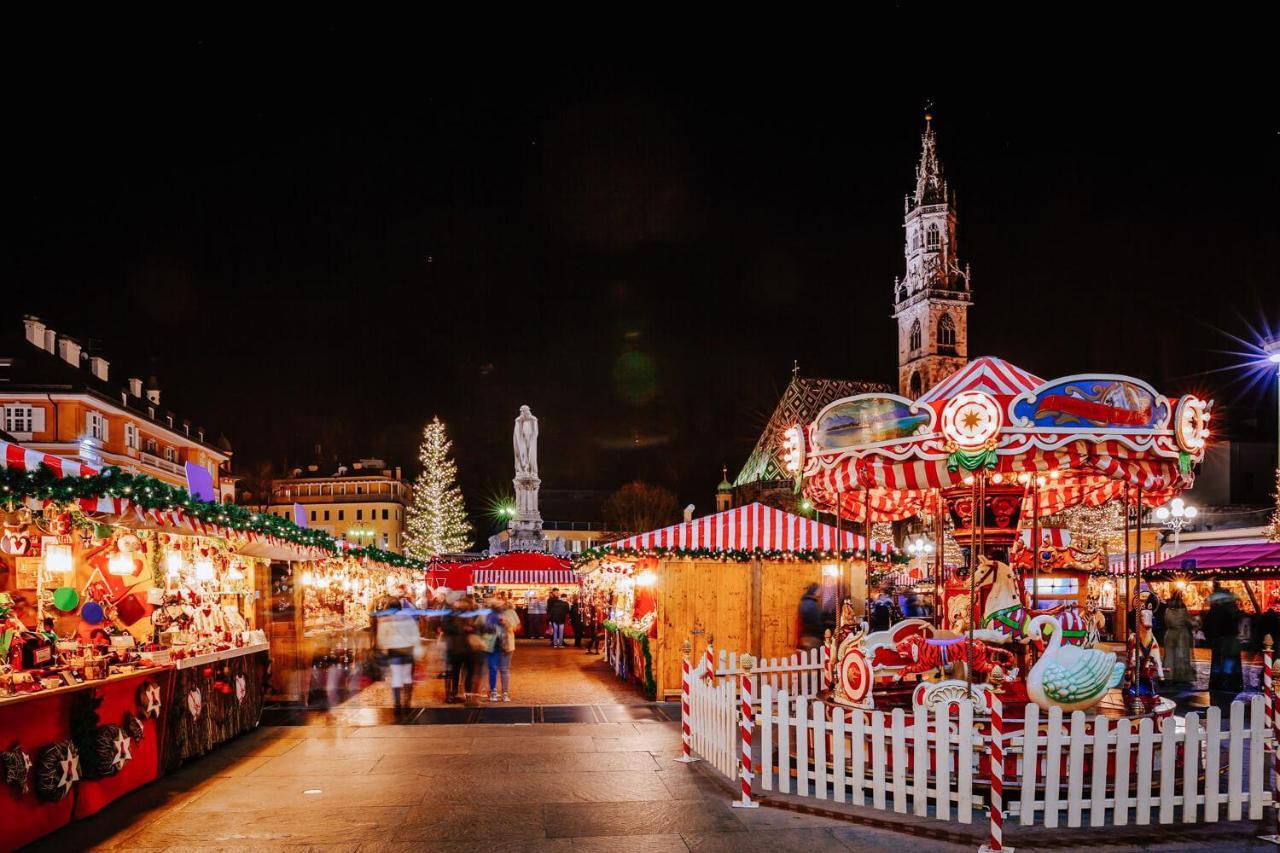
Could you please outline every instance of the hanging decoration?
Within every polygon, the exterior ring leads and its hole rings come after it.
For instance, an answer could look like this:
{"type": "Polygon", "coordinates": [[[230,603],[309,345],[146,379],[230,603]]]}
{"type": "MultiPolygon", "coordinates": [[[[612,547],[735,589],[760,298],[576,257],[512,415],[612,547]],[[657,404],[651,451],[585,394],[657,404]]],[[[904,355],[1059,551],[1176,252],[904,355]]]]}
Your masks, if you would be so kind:
{"type": "Polygon", "coordinates": [[[81,777],[80,755],[74,744],[69,740],[62,740],[48,746],[40,753],[35,763],[35,789],[38,797],[47,802],[58,802],[66,796],[81,777]]]}
{"type": "Polygon", "coordinates": [[[141,743],[145,737],[145,728],[141,719],[131,712],[125,712],[122,722],[122,729],[133,741],[141,743]]]}
{"type": "Polygon", "coordinates": [[[160,685],[153,680],[149,679],[139,686],[136,698],[139,712],[145,719],[158,719],[162,708],[160,685]]]}
{"type": "Polygon", "coordinates": [[[4,782],[18,792],[24,794],[29,791],[32,762],[28,754],[21,748],[20,744],[15,743],[11,748],[0,755],[0,762],[3,766],[4,782]]]}
{"type": "Polygon", "coordinates": [[[91,778],[103,778],[116,775],[131,758],[131,740],[121,727],[116,725],[107,725],[97,728],[90,739],[86,750],[82,752],[82,764],[84,772],[91,778]]]}
{"type": "Polygon", "coordinates": [[[199,720],[203,711],[203,697],[201,691],[197,688],[193,688],[187,693],[186,700],[188,713],[193,721],[199,720]]]}
{"type": "Polygon", "coordinates": [[[947,441],[947,469],[953,472],[961,468],[968,471],[975,471],[981,468],[992,469],[996,466],[998,439],[1003,422],[1003,412],[994,399],[981,391],[966,391],[957,395],[948,401],[942,412],[941,423],[942,434],[947,441]]]}

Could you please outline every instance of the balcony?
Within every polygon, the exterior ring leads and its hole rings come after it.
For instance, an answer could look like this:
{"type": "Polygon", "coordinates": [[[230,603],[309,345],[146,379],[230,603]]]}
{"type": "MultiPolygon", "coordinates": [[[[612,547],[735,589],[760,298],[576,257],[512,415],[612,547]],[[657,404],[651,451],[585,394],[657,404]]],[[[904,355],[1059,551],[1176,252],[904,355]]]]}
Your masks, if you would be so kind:
{"type": "Polygon", "coordinates": [[[185,468],[182,463],[172,462],[148,452],[139,450],[137,453],[137,459],[141,463],[166,472],[171,474],[180,475],[185,475],[185,468]]]}
{"type": "Polygon", "coordinates": [[[275,505],[289,505],[295,503],[303,505],[320,504],[369,504],[392,503],[403,506],[407,505],[407,496],[403,494],[394,494],[385,492],[337,494],[294,494],[278,491],[272,494],[271,503],[275,505]]]}

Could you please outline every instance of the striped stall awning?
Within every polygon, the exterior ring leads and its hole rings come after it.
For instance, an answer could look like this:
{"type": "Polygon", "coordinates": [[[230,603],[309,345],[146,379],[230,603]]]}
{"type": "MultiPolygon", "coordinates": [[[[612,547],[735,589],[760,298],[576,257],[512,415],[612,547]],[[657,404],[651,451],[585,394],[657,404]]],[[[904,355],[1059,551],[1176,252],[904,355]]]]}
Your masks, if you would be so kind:
{"type": "MultiPolygon", "coordinates": [[[[20,445],[0,440],[0,449],[5,467],[23,471],[37,471],[42,464],[49,467],[57,477],[80,477],[91,476],[101,473],[101,468],[75,460],[26,448],[20,445]]],[[[94,499],[82,499],[78,501],[83,511],[115,514],[120,513],[127,502],[121,499],[105,497],[94,499]]]]}
{"type": "Polygon", "coordinates": [[[580,579],[578,572],[572,569],[475,569],[472,573],[472,584],[478,586],[499,585],[577,585],[580,579]]]}
{"type": "MultiPolygon", "coordinates": [[[[1125,573],[1125,555],[1121,553],[1108,556],[1110,574],[1121,575],[1125,573]]],[[[1150,568],[1160,561],[1160,555],[1154,551],[1143,551],[1140,556],[1140,567],[1144,569],[1150,568]]],[[[1131,569],[1139,565],[1136,559],[1138,555],[1130,554],[1130,565],[1131,569]]]]}
{"type": "MultiPolygon", "coordinates": [[[[622,539],[602,546],[611,549],[661,549],[727,551],[865,551],[867,539],[850,531],[839,531],[834,527],[756,502],[744,506],[672,526],[622,539]]],[[[874,551],[887,555],[892,549],[892,543],[876,542],[874,551]]]]}

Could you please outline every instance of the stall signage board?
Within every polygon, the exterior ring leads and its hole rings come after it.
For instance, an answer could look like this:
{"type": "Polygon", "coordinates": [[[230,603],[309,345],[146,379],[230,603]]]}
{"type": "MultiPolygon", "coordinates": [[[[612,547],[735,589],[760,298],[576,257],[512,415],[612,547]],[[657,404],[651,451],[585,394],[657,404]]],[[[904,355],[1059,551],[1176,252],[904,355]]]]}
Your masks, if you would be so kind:
{"type": "Polygon", "coordinates": [[[823,410],[815,421],[812,439],[815,452],[859,446],[885,441],[907,439],[928,426],[931,416],[929,410],[913,411],[913,401],[890,395],[864,395],[835,402],[823,410]]]}
{"type": "Polygon", "coordinates": [[[199,500],[209,502],[217,502],[218,498],[210,471],[206,468],[192,462],[185,462],[185,469],[188,487],[188,491],[199,500]]]}
{"type": "Polygon", "coordinates": [[[1032,394],[1018,399],[1014,406],[1014,417],[1043,428],[1082,429],[1126,429],[1141,430],[1154,429],[1167,420],[1169,412],[1168,402],[1143,383],[1130,378],[1113,376],[1078,376],[1054,381],[1032,394]]]}

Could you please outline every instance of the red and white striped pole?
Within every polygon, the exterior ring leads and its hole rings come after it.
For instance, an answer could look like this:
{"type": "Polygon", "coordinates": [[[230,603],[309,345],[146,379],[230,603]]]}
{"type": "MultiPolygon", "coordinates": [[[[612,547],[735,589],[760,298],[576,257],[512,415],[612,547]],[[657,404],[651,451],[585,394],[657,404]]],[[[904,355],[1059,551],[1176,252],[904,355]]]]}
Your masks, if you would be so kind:
{"type": "MultiPolygon", "coordinates": [[[[1275,774],[1273,781],[1273,796],[1276,827],[1276,833],[1268,839],[1280,844],[1280,710],[1273,701],[1273,715],[1271,719],[1274,743],[1273,750],[1273,767],[1275,774]]],[[[1273,690],[1276,682],[1280,677],[1280,669],[1275,661],[1271,661],[1267,671],[1268,679],[1273,690]]]]}
{"type": "Polygon", "coordinates": [[[831,630],[827,628],[821,647],[820,657],[821,675],[821,689],[824,691],[829,690],[832,682],[829,671],[831,654],[832,634],[831,630]]]}
{"type": "Polygon", "coordinates": [[[1004,772],[1003,733],[1003,712],[1001,699],[995,693],[988,693],[990,713],[990,748],[988,765],[990,790],[989,824],[990,828],[988,842],[980,847],[979,853],[994,853],[1008,849],[1003,846],[1003,778],[1004,772]]]}
{"type": "Polygon", "coordinates": [[[682,755],[676,760],[685,763],[692,763],[700,760],[691,755],[691,711],[690,702],[691,680],[691,665],[690,656],[692,649],[692,645],[689,640],[685,640],[682,645],[681,723],[682,755]]]}
{"type": "Polygon", "coordinates": [[[707,645],[705,651],[705,666],[703,678],[713,685],[715,684],[715,671],[716,667],[713,649],[714,635],[708,635],[707,645]]]}
{"type": "Polygon", "coordinates": [[[752,739],[754,724],[754,714],[751,684],[751,670],[755,661],[749,653],[743,655],[739,660],[742,670],[740,687],[741,707],[740,737],[742,746],[740,775],[741,783],[741,800],[731,803],[734,808],[758,808],[759,804],[751,799],[752,789],[751,782],[754,776],[752,765],[753,760],[752,739]]]}

